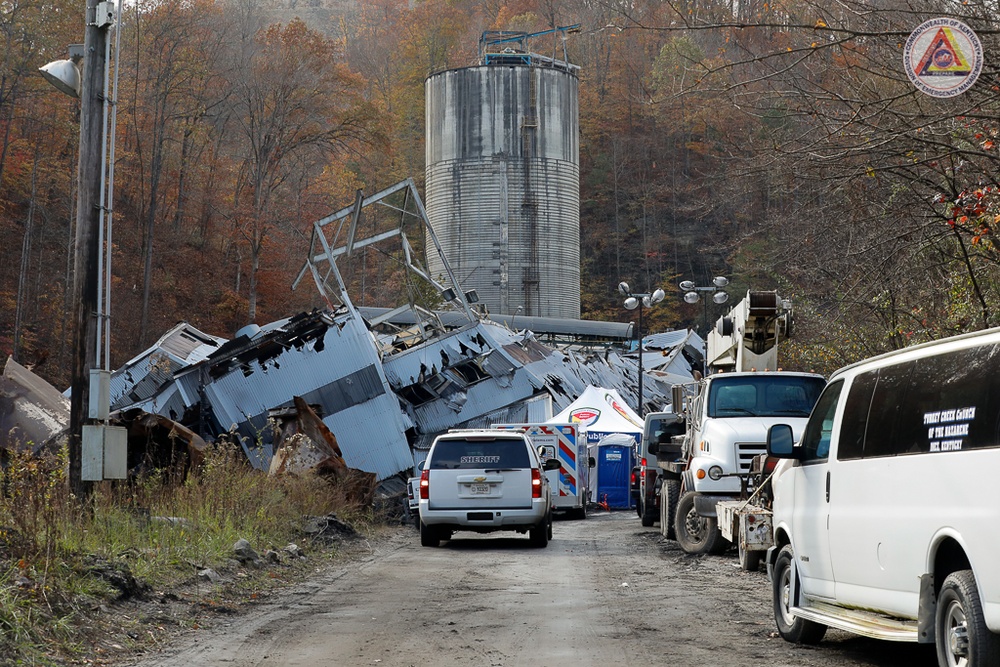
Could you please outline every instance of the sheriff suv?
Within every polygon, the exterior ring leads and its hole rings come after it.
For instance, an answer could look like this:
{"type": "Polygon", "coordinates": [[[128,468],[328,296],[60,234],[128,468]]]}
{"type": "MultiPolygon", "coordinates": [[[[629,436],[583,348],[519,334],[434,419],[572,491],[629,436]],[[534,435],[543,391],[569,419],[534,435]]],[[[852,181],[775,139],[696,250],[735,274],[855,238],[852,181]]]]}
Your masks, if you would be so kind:
{"type": "Polygon", "coordinates": [[[533,546],[545,547],[551,538],[552,524],[552,505],[550,488],[544,472],[560,467],[557,459],[541,460],[529,437],[524,432],[488,430],[455,430],[437,437],[422,464],[419,491],[420,538],[422,546],[433,547],[450,538],[453,532],[462,530],[483,533],[505,530],[528,534],[533,546]]]}

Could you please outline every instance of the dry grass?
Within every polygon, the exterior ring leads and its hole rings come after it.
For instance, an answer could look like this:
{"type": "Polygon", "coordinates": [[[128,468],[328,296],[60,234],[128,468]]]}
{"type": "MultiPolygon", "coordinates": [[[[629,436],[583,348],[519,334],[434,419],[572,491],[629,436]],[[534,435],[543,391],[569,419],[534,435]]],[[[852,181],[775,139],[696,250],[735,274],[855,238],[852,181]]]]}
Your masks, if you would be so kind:
{"type": "Polygon", "coordinates": [[[163,590],[194,580],[199,569],[232,567],[232,545],[243,537],[260,553],[303,540],[302,525],[304,516],[323,516],[335,512],[341,519],[357,525],[371,519],[370,510],[348,505],[343,490],[313,476],[273,478],[251,468],[240,450],[223,444],[212,450],[199,470],[179,482],[163,471],[136,482],[97,484],[88,500],[72,497],[68,491],[65,454],[40,458],[14,453],[0,479],[0,664],[61,664],[81,660],[92,640],[94,611],[121,600],[163,590]]]}

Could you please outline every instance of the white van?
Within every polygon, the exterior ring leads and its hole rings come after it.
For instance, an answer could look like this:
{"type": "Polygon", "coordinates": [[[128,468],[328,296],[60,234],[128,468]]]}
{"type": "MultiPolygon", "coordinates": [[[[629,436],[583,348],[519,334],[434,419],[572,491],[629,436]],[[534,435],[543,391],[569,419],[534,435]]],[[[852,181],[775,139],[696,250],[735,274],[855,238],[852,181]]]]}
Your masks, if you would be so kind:
{"type": "Polygon", "coordinates": [[[794,444],[789,425],[772,426],[768,436],[768,454],[784,458],[773,478],[774,546],[768,553],[768,570],[773,585],[774,613],[779,632],[788,642],[819,643],[828,626],[875,638],[936,644],[940,666],[986,667],[1000,664],[1000,328],[900,350],[847,367],[833,375],[811,414],[800,443],[794,444]]]}

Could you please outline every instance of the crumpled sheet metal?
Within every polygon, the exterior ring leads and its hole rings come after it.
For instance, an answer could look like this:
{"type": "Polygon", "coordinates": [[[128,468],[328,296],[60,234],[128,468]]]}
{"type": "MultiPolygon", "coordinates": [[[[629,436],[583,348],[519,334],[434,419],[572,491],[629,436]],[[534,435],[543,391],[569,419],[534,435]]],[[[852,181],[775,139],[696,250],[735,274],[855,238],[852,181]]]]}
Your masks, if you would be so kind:
{"type": "Polygon", "coordinates": [[[0,380],[0,449],[20,450],[30,446],[35,453],[53,443],[65,434],[69,426],[70,416],[70,402],[57,389],[9,357],[0,380]]]}
{"type": "Polygon", "coordinates": [[[314,411],[301,397],[297,396],[293,398],[296,411],[295,419],[289,420],[281,431],[278,445],[270,465],[269,474],[274,475],[287,474],[301,474],[312,472],[340,477],[347,473],[348,467],[344,460],[335,436],[314,411]]]}
{"type": "Polygon", "coordinates": [[[312,473],[329,478],[332,482],[344,484],[346,498],[350,501],[366,505],[371,503],[376,486],[376,474],[347,467],[336,437],[306,401],[297,395],[293,400],[296,413],[295,418],[287,421],[281,430],[279,444],[271,461],[269,475],[290,474],[299,475],[312,473]]]}
{"type": "Polygon", "coordinates": [[[176,450],[178,442],[182,443],[188,459],[187,468],[197,467],[203,463],[208,445],[205,440],[192,430],[166,416],[149,413],[138,409],[133,409],[118,414],[117,418],[128,430],[128,456],[130,469],[147,460],[155,467],[160,467],[176,460],[176,450]]]}

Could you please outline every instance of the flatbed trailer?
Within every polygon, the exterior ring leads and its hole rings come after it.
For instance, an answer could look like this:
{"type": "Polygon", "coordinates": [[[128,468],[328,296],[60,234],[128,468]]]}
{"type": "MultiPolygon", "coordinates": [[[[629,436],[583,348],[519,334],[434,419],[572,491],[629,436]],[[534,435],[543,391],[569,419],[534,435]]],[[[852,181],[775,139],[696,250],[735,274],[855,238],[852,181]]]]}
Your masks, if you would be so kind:
{"type": "Polygon", "coordinates": [[[725,539],[738,546],[739,554],[739,562],[742,569],[749,571],[756,571],[769,548],[773,545],[772,521],[772,513],[770,509],[754,504],[749,500],[721,500],[717,505],[719,531],[725,539]]]}

